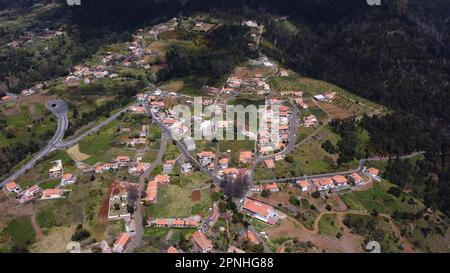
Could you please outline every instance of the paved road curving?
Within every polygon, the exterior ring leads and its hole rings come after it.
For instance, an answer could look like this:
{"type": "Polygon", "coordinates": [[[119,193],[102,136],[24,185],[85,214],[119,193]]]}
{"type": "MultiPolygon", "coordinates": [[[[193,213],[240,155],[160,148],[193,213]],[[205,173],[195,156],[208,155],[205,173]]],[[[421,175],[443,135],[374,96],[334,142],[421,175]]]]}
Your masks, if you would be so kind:
{"type": "Polygon", "coordinates": [[[68,110],[68,104],[63,100],[55,99],[47,101],[46,108],[54,114],[57,118],[57,128],[50,142],[41,150],[28,162],[13,174],[9,177],[0,183],[0,188],[4,186],[7,183],[16,179],[30,169],[41,159],[54,150],[65,149],[70,147],[79,142],[87,136],[97,131],[101,128],[119,117],[122,113],[127,111],[132,106],[127,106],[92,128],[88,130],[81,135],[67,141],[63,141],[64,135],[68,127],[69,122],[67,114],[68,110]]]}
{"type": "Polygon", "coordinates": [[[13,174],[2,182],[0,183],[0,187],[3,187],[7,183],[16,179],[21,175],[34,166],[36,163],[50,152],[55,149],[56,144],[57,144],[64,138],[64,134],[68,127],[68,119],[67,115],[68,105],[64,100],[49,100],[46,104],[46,108],[50,111],[57,116],[57,128],[54,135],[48,144],[40,151],[28,162],[13,174]]]}
{"type": "Polygon", "coordinates": [[[122,109],[97,125],[78,136],[72,139],[64,141],[60,141],[59,143],[56,143],[55,148],[58,149],[65,149],[70,147],[74,145],[79,142],[87,136],[97,131],[104,126],[108,124],[112,121],[116,119],[123,113],[127,111],[131,106],[130,107],[126,107],[122,109]]]}

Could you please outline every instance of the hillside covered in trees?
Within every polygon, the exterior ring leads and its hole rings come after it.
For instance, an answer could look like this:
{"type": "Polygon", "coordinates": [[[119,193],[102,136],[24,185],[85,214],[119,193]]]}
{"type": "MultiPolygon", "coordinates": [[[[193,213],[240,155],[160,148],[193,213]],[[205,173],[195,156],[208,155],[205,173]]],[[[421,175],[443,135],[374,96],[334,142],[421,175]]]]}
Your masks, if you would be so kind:
{"type": "MultiPolygon", "coordinates": [[[[429,205],[438,207],[450,216],[450,160],[449,156],[450,130],[450,26],[450,2],[446,0],[400,0],[382,1],[382,6],[368,6],[365,0],[193,0],[95,0],[83,1],[80,7],[68,7],[65,0],[47,1],[61,3],[61,7],[52,13],[53,18],[62,18],[67,22],[70,41],[64,40],[53,52],[64,50],[59,59],[24,60],[30,53],[18,51],[0,54],[0,80],[12,77],[23,84],[64,73],[62,65],[74,63],[84,58],[101,45],[128,38],[135,29],[177,16],[206,12],[218,14],[224,17],[255,19],[265,24],[263,51],[292,69],[302,74],[332,82],[360,96],[390,107],[393,113],[383,117],[365,117],[357,124],[370,132],[370,143],[365,152],[374,155],[402,155],[417,151],[426,151],[424,163],[410,168],[410,181],[402,181],[400,186],[421,187],[415,193],[426,200],[429,205]],[[417,177],[423,178],[419,184],[417,177]],[[52,62],[43,65],[48,60],[52,62]]],[[[181,76],[186,72],[197,71],[199,66],[192,60],[197,53],[174,50],[169,56],[172,62],[170,74],[181,76]]],[[[5,1],[1,4],[0,9],[30,7],[39,1],[5,1]]],[[[223,53],[232,54],[239,53],[231,46],[228,51],[211,54],[223,58],[223,53]]],[[[347,125],[339,133],[351,139],[352,133],[345,132],[346,128],[355,128],[347,125]]],[[[389,170],[396,170],[401,163],[392,160],[389,170]]],[[[10,91],[18,91],[21,85],[14,86],[10,91]]],[[[352,152],[342,147],[350,158],[352,152]]],[[[228,64],[224,62],[224,68],[219,71],[228,69],[228,64]]],[[[243,56],[234,56],[237,60],[243,56]]]]}

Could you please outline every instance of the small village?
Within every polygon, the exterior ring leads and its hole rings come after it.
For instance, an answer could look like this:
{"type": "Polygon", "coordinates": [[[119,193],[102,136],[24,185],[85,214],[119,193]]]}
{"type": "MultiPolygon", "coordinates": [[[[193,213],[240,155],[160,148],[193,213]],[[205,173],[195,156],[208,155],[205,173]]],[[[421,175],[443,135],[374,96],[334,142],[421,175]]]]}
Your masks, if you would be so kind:
{"type": "MultiPolygon", "coordinates": [[[[89,211],[90,219],[84,219],[74,231],[73,224],[67,233],[79,234],[90,227],[93,239],[88,235],[81,240],[66,235],[67,252],[129,253],[134,252],[200,253],[297,252],[302,253],[336,251],[345,244],[345,251],[362,251],[363,236],[357,235],[344,223],[348,214],[381,217],[396,229],[390,235],[398,239],[393,250],[412,250],[411,243],[402,237],[391,215],[394,211],[388,207],[423,209],[420,203],[410,198],[397,199],[386,193],[392,186],[383,176],[385,158],[361,158],[344,167],[336,167],[336,157],[320,147],[325,141],[337,143],[339,136],[331,130],[329,124],[332,120],[381,110],[365,101],[360,103],[341,89],[308,80],[315,84],[302,89],[304,82],[300,76],[258,51],[264,26],[253,20],[244,20],[239,24],[246,28],[252,40],[248,48],[259,53],[259,58],[250,59],[227,76],[222,86],[202,85],[202,107],[215,106],[224,112],[228,106],[245,105],[265,105],[267,110],[258,109],[260,128],[251,128],[247,120],[243,123],[233,120],[214,122],[203,114],[181,119],[172,108],[176,105],[183,105],[192,110],[196,99],[196,95],[182,92],[171,83],[157,85],[148,84],[120,111],[101,118],[101,124],[75,136],[73,146],[52,146],[52,153],[16,179],[8,181],[3,188],[4,199],[15,207],[36,207],[56,210],[66,202],[78,202],[81,196],[92,198],[93,202],[79,209],[89,211]],[[172,133],[187,134],[194,131],[202,132],[205,138],[200,140],[189,137],[177,141],[172,133]],[[245,136],[244,140],[219,139],[218,133],[237,132],[245,136]],[[301,175],[287,171],[300,164],[296,157],[301,157],[307,167],[301,175]],[[351,104],[353,112],[344,110],[343,104],[351,104]],[[73,242],[81,242],[81,248],[71,248],[73,242]],[[240,197],[229,196],[228,192],[240,192],[240,197]],[[350,243],[342,243],[341,237],[350,238],[350,243]],[[82,196],[80,188],[90,190],[82,196]],[[326,154],[317,160],[314,154],[326,154]]],[[[52,83],[69,92],[102,83],[128,81],[136,75],[152,75],[165,67],[165,43],[173,42],[175,32],[209,33],[221,27],[221,23],[198,15],[194,18],[174,18],[165,23],[135,31],[132,41],[102,50],[93,59],[70,68],[68,76],[53,81],[38,83],[17,95],[9,94],[1,98],[2,105],[11,105],[24,98],[44,94],[52,83]]],[[[54,31],[46,30],[41,34],[29,32],[7,45],[16,48],[40,39],[50,39],[64,35],[64,29],[54,31]]],[[[48,227],[42,238],[53,230],[48,227]]]]}

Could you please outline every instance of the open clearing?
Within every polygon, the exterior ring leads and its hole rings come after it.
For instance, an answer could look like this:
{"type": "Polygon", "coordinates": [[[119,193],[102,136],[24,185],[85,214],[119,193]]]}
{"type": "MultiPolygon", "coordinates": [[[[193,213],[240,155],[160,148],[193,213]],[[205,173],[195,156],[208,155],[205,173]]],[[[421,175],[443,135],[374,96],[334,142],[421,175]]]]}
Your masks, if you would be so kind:
{"type": "Polygon", "coordinates": [[[331,119],[344,119],[348,118],[352,116],[352,113],[335,105],[329,103],[321,102],[320,101],[319,106],[329,113],[331,119]]]}
{"type": "Polygon", "coordinates": [[[85,160],[89,158],[90,156],[86,154],[80,152],[78,143],[68,149],[67,152],[72,159],[77,162],[80,162],[85,160]]]}

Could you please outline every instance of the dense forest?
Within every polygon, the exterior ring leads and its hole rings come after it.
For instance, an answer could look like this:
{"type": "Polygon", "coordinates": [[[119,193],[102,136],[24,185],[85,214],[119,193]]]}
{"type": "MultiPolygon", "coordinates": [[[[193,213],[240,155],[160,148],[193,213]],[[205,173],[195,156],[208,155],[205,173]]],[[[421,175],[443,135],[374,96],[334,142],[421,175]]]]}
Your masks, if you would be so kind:
{"type": "Polygon", "coordinates": [[[159,80],[166,80],[170,78],[194,75],[198,77],[206,77],[210,79],[209,85],[215,85],[219,79],[223,78],[223,76],[231,73],[231,72],[238,63],[245,61],[250,57],[256,53],[249,50],[247,45],[250,40],[245,29],[240,26],[224,26],[208,34],[204,35],[204,42],[197,47],[193,48],[176,45],[169,50],[167,54],[168,69],[160,72],[159,80]]]}

